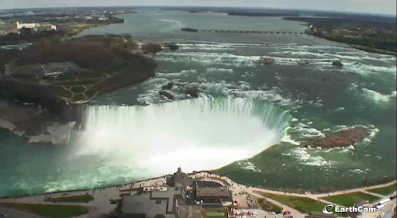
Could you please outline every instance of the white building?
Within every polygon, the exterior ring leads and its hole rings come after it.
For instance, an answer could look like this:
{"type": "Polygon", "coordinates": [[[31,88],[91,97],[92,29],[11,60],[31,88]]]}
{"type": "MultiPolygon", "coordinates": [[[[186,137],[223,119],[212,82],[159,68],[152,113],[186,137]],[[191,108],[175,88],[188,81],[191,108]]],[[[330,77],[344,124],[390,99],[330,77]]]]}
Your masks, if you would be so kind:
{"type": "Polygon", "coordinates": [[[17,29],[28,28],[35,28],[40,26],[40,24],[38,23],[22,23],[16,22],[17,26],[17,29]]]}
{"type": "Polygon", "coordinates": [[[42,24],[42,25],[38,23],[22,23],[16,22],[17,28],[19,30],[23,28],[30,28],[36,30],[34,31],[41,30],[57,30],[57,29],[56,25],[48,24],[42,24]]]}

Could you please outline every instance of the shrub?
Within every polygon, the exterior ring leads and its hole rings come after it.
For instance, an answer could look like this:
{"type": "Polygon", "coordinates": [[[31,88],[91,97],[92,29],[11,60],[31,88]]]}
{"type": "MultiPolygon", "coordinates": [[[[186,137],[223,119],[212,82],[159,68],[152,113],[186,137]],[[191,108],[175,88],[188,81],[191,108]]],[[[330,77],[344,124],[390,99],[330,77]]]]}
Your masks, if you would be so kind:
{"type": "Polygon", "coordinates": [[[154,53],[155,54],[160,51],[162,51],[162,48],[160,44],[156,43],[147,43],[142,45],[142,50],[144,54],[154,53]]]}

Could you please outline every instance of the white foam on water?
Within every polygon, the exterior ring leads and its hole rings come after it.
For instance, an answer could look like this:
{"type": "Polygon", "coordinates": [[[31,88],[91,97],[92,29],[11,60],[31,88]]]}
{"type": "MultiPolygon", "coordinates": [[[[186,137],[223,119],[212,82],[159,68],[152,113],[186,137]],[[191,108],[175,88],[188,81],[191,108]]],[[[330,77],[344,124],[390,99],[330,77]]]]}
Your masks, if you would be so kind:
{"type": "MultiPolygon", "coordinates": [[[[174,87],[179,85],[189,87],[197,87],[206,94],[218,96],[231,96],[244,98],[257,99],[272,102],[277,102],[277,106],[296,107],[302,103],[298,100],[294,101],[289,98],[286,98],[277,93],[281,92],[276,88],[271,89],[273,90],[252,90],[249,83],[245,81],[231,82],[220,81],[218,82],[207,82],[204,80],[197,82],[182,82],[174,83],[174,87]]],[[[152,104],[158,102],[162,102],[159,94],[161,87],[167,84],[171,78],[175,79],[177,78],[169,77],[165,76],[172,73],[162,73],[158,75],[159,77],[154,78],[144,83],[146,85],[152,86],[146,92],[139,95],[138,101],[144,104],[152,104]],[[160,78],[165,77],[167,78],[160,78]]],[[[176,100],[183,99],[187,96],[183,92],[181,93],[173,92],[174,96],[176,100]]],[[[184,75],[190,75],[191,71],[186,73],[184,70],[184,75]]],[[[180,74],[181,72],[177,73],[180,74]]]]}
{"type": "Polygon", "coordinates": [[[238,98],[216,98],[205,97],[201,98],[146,106],[90,106],[85,116],[85,130],[80,140],[81,145],[76,151],[76,156],[97,156],[102,157],[115,165],[130,167],[132,171],[136,170],[145,171],[149,174],[161,174],[174,172],[177,167],[182,167],[183,171],[206,170],[219,168],[235,161],[249,158],[278,142],[282,138],[289,119],[289,115],[271,105],[257,100],[238,98]]]}
{"type": "Polygon", "coordinates": [[[369,169],[364,170],[360,169],[352,169],[354,170],[350,170],[350,172],[358,174],[367,174],[367,171],[369,171],[369,169]]]}
{"type": "Polygon", "coordinates": [[[337,112],[344,111],[346,109],[343,107],[338,107],[340,108],[336,108],[335,111],[337,112]]]}
{"type": "Polygon", "coordinates": [[[170,23],[171,24],[173,28],[182,28],[186,26],[181,22],[182,21],[171,19],[159,19],[160,22],[170,23]]]}
{"type": "MultiPolygon", "coordinates": [[[[362,125],[358,124],[360,125],[345,126],[347,125],[339,125],[335,126],[331,131],[335,133],[344,130],[356,128],[362,128],[366,129],[369,133],[370,134],[366,137],[360,142],[355,143],[354,145],[349,145],[351,146],[344,147],[344,149],[353,150],[356,148],[353,146],[358,146],[362,145],[366,146],[369,145],[379,132],[379,129],[377,128],[373,125],[362,125]]],[[[343,151],[346,152],[348,151],[343,151]]]]}
{"type": "Polygon", "coordinates": [[[223,73],[233,73],[233,69],[218,68],[212,67],[208,67],[206,70],[207,73],[212,73],[216,72],[223,73]]]}
{"type": "Polygon", "coordinates": [[[390,101],[391,95],[386,95],[375,91],[370,89],[364,88],[362,88],[363,93],[364,97],[365,97],[379,104],[380,103],[385,103],[390,101]]]}
{"type": "Polygon", "coordinates": [[[250,78],[255,76],[255,73],[253,72],[244,72],[244,74],[240,76],[243,78],[250,78]]]}
{"type": "Polygon", "coordinates": [[[346,146],[340,149],[341,150],[337,153],[345,153],[350,152],[356,149],[355,148],[353,145],[348,145],[350,146],[346,146]]]}
{"type": "Polygon", "coordinates": [[[336,164],[336,162],[335,161],[325,160],[323,157],[319,156],[313,156],[308,153],[306,148],[298,147],[291,149],[291,156],[293,156],[299,160],[301,165],[316,166],[328,166],[328,167],[336,164]]]}
{"type": "Polygon", "coordinates": [[[244,47],[251,46],[260,47],[267,46],[264,44],[259,44],[255,43],[251,44],[245,43],[224,43],[209,41],[190,40],[188,40],[186,41],[190,43],[182,43],[180,44],[185,46],[202,47],[210,47],[208,46],[215,47],[244,47]]]}
{"type": "Polygon", "coordinates": [[[157,73],[155,74],[159,77],[172,78],[178,78],[186,76],[189,76],[198,72],[196,71],[198,70],[192,69],[188,70],[183,70],[179,72],[167,73],[157,73]]]}
{"type": "Polygon", "coordinates": [[[206,65],[212,65],[216,64],[230,67],[235,66],[233,67],[250,66],[256,66],[260,56],[243,56],[226,53],[220,53],[198,52],[173,52],[171,53],[160,53],[154,57],[155,60],[160,61],[164,61],[176,63],[198,63],[206,65]]]}
{"type": "Polygon", "coordinates": [[[242,160],[244,161],[237,161],[236,164],[240,166],[242,169],[251,170],[255,172],[261,172],[261,170],[259,169],[252,163],[247,160],[242,160]]]}
{"type": "Polygon", "coordinates": [[[372,129],[370,129],[370,134],[362,140],[362,142],[365,146],[370,145],[371,141],[372,143],[372,139],[374,139],[379,132],[379,129],[375,127],[372,127],[372,129]]]}
{"type": "Polygon", "coordinates": [[[293,145],[299,145],[302,143],[293,140],[289,134],[286,134],[281,140],[281,142],[283,142],[293,145]]]}
{"type": "Polygon", "coordinates": [[[370,74],[377,74],[386,73],[394,75],[396,75],[397,67],[395,66],[388,66],[390,67],[384,66],[376,66],[372,65],[360,64],[353,63],[343,62],[344,65],[342,69],[340,69],[344,72],[353,72],[359,74],[365,75],[370,74]]]}
{"type": "Polygon", "coordinates": [[[295,139],[302,140],[310,138],[316,138],[321,137],[322,139],[326,135],[319,130],[315,128],[308,128],[306,124],[300,123],[299,124],[289,129],[289,132],[292,133],[298,133],[298,137],[297,135],[295,139]]]}
{"type": "Polygon", "coordinates": [[[194,44],[196,45],[190,44],[177,44],[180,46],[180,50],[201,50],[206,51],[219,50],[223,51],[228,50],[235,50],[236,48],[235,46],[222,44],[194,44]]]}

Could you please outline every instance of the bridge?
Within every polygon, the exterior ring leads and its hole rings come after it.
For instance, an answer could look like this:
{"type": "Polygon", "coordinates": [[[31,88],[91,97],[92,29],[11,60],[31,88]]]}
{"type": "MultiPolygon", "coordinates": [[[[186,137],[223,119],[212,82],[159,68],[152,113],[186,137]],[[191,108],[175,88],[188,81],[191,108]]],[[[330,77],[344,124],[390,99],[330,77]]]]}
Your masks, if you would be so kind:
{"type": "Polygon", "coordinates": [[[183,28],[180,30],[184,31],[193,32],[200,32],[219,33],[245,33],[264,34],[294,34],[296,35],[301,34],[305,34],[302,32],[284,31],[271,31],[253,30],[201,30],[189,28],[183,28]]]}

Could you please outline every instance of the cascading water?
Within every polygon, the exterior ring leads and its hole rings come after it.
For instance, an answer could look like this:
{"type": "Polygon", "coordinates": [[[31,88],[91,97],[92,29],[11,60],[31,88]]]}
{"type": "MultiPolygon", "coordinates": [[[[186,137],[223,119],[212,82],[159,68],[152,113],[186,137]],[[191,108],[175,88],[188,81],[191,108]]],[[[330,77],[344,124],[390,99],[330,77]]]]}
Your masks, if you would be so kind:
{"type": "Polygon", "coordinates": [[[288,112],[263,101],[252,99],[203,97],[199,98],[145,106],[90,106],[87,110],[85,116],[85,131],[82,135],[80,140],[81,147],[78,151],[78,155],[99,155],[114,163],[129,167],[138,176],[151,176],[174,172],[179,165],[186,172],[197,170],[209,170],[219,168],[234,161],[249,158],[278,142],[283,136],[288,126],[288,122],[291,118],[288,112]]]}

